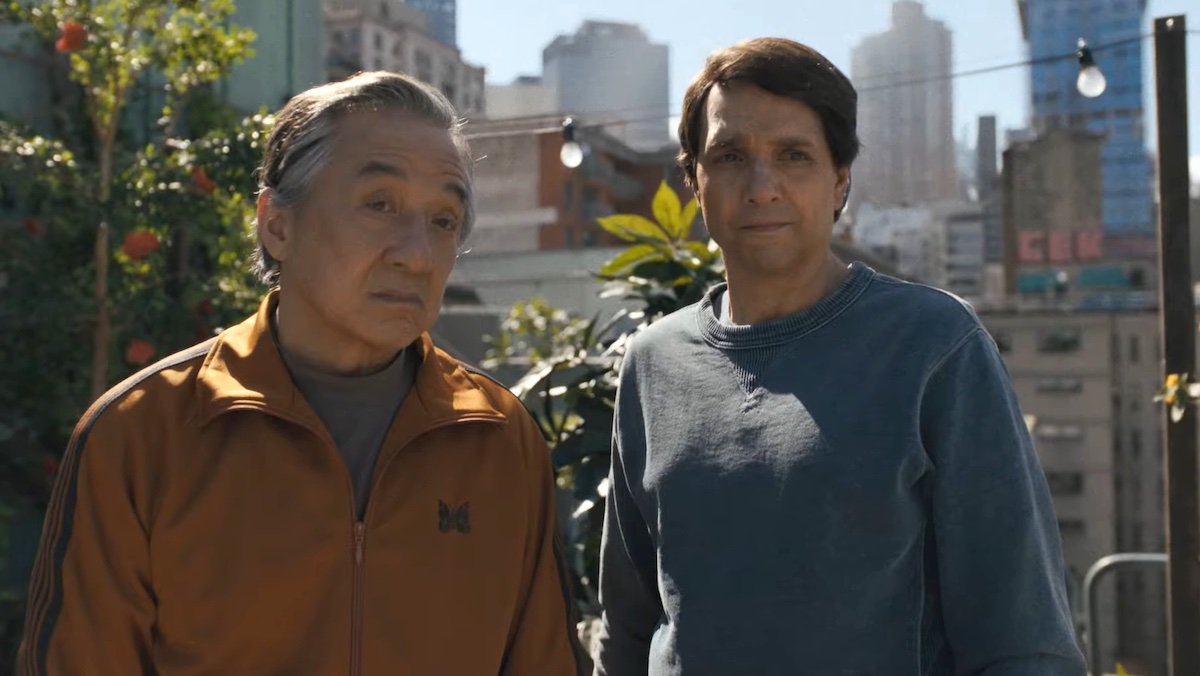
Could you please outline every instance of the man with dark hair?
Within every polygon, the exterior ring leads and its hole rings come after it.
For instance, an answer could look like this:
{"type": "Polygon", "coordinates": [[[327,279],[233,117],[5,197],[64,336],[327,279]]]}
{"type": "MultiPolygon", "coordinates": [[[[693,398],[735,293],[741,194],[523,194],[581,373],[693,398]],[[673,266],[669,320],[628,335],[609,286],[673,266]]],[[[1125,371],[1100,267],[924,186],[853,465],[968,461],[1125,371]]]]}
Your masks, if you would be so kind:
{"type": "Polygon", "coordinates": [[[681,166],[697,196],[707,229],[723,251],[728,278],[697,303],[653,324],[635,338],[621,369],[599,586],[604,614],[597,671],[612,676],[726,676],[731,674],[1073,676],[1085,673],[1065,592],[1061,545],[1045,481],[997,349],[968,305],[947,293],[887,277],[857,263],[846,266],[830,250],[831,227],[846,203],[856,151],[856,91],[840,71],[814,50],[785,39],[755,39],[713,53],[686,92],[679,131],[681,166]]]}
{"type": "Polygon", "coordinates": [[[552,468],[541,432],[514,395],[435,348],[427,332],[438,315],[447,278],[473,222],[471,156],[454,108],[437,89],[401,74],[367,73],[300,93],[280,111],[265,149],[257,209],[258,271],[272,288],[256,315],[204,343],[167,358],[118,385],[94,403],[76,427],[52,496],[29,596],[29,607],[17,670],[19,675],[250,674],[445,674],[480,676],[577,673],[579,662],[556,533],[552,468]]]}

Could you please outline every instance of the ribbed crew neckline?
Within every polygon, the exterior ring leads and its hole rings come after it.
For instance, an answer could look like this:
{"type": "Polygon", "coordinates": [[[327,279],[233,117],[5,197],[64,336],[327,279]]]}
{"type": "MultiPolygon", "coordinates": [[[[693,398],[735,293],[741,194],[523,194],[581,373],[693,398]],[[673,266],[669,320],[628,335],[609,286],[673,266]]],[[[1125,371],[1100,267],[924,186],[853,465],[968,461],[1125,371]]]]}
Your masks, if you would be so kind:
{"type": "Polygon", "coordinates": [[[751,325],[736,325],[723,322],[716,315],[717,299],[727,291],[727,283],[721,283],[708,291],[698,306],[698,321],[701,334],[706,341],[716,347],[724,349],[745,349],[766,347],[786,343],[813,331],[831,320],[855,302],[875,277],[875,271],[861,262],[852,262],[847,275],[837,287],[811,307],[791,315],[751,325]]]}

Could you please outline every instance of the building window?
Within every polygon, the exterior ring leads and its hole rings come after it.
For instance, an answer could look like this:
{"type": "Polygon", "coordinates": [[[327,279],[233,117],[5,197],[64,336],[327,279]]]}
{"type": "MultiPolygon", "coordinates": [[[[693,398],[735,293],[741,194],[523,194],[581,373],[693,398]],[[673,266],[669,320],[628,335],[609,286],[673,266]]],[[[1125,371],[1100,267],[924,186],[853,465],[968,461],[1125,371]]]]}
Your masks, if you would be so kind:
{"type": "Polygon", "coordinates": [[[1129,386],[1129,408],[1130,412],[1136,412],[1140,411],[1141,403],[1141,390],[1139,384],[1134,383],[1129,386]]]}
{"type": "Polygon", "coordinates": [[[383,38],[382,33],[378,31],[374,33],[374,38],[373,42],[376,50],[383,50],[383,38]]]}
{"type": "Polygon", "coordinates": [[[1080,441],[1084,435],[1082,426],[1077,424],[1045,423],[1040,423],[1035,427],[1037,438],[1046,440],[1080,441]]]}
{"type": "Polygon", "coordinates": [[[1054,495],[1080,495],[1083,491],[1083,486],[1084,478],[1082,473],[1078,472],[1047,472],[1046,477],[1050,492],[1054,495]]]}
{"type": "Polygon", "coordinates": [[[1074,377],[1062,377],[1060,378],[1048,378],[1039,380],[1036,386],[1036,390],[1040,393],[1077,393],[1082,391],[1082,379],[1074,377]]]}
{"type": "Polygon", "coordinates": [[[1139,337],[1136,335],[1129,335],[1129,359],[1131,363],[1138,363],[1140,360],[1140,346],[1139,337]]]}
{"type": "Polygon", "coordinates": [[[1075,352],[1081,348],[1082,334],[1080,328],[1071,328],[1053,329],[1040,332],[1038,338],[1038,351],[1042,353],[1052,353],[1057,354],[1075,352]]]}
{"type": "Polygon", "coordinates": [[[1135,460],[1140,459],[1142,448],[1140,430],[1136,428],[1132,428],[1130,436],[1130,459],[1135,460]]]}

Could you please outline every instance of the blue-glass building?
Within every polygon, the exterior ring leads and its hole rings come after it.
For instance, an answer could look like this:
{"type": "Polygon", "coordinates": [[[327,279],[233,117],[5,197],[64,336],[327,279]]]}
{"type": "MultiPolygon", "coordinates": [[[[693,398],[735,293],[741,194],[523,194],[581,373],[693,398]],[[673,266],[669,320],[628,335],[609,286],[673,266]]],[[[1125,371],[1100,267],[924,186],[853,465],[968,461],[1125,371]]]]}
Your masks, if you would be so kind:
{"type": "Polygon", "coordinates": [[[457,0],[407,0],[407,3],[424,11],[430,17],[430,32],[439,42],[452,47],[457,47],[456,40],[456,8],[457,0]]]}
{"type": "Polygon", "coordinates": [[[1113,258],[1153,257],[1152,179],[1153,169],[1144,144],[1143,77],[1143,55],[1148,41],[1140,39],[1146,0],[1017,0],[1031,61],[1071,53],[1082,36],[1092,48],[1097,62],[1107,80],[1107,89],[1100,97],[1088,99],[1079,94],[1075,85],[1080,70],[1076,59],[1062,59],[1031,65],[1032,121],[1035,132],[1058,127],[1083,128],[1106,135],[1102,151],[1102,220],[1106,243],[1106,254],[1113,258]]]}

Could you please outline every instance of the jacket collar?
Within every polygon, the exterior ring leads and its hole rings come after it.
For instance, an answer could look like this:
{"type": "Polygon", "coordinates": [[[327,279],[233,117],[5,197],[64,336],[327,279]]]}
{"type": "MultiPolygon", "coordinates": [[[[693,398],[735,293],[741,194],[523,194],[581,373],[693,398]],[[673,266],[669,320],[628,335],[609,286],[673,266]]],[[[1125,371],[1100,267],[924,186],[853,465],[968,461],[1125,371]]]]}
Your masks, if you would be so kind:
{"type": "MultiPolygon", "coordinates": [[[[224,331],[214,341],[197,376],[201,426],[222,414],[234,410],[258,410],[316,429],[323,429],[323,424],[294,383],[278,349],[271,327],[271,318],[277,305],[279,290],[274,288],[261,302],[258,312],[241,323],[224,331]]],[[[488,395],[456,360],[434,346],[428,333],[423,333],[411,346],[419,351],[420,362],[413,388],[397,416],[420,427],[431,427],[465,420],[484,420],[503,422],[507,419],[488,395]]]]}

